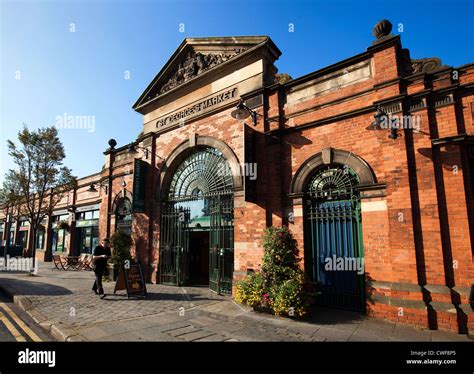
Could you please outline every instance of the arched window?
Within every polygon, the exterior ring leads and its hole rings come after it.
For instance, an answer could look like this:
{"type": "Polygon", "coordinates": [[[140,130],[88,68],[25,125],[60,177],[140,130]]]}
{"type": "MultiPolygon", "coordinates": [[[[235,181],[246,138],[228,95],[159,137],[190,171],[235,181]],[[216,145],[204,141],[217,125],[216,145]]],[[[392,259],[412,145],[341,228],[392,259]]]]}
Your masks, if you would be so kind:
{"type": "Polygon", "coordinates": [[[172,178],[168,194],[168,201],[183,201],[199,199],[226,194],[232,193],[233,183],[233,178],[231,170],[226,160],[220,151],[212,148],[207,148],[199,151],[192,154],[182,162],[175,172],[172,178]]]}

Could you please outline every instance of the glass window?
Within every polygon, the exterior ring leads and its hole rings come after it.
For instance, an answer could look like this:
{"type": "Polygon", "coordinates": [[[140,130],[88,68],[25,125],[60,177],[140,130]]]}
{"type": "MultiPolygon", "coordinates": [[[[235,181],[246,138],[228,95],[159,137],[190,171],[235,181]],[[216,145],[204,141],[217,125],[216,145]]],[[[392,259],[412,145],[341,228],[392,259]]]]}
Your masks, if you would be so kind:
{"type": "Polygon", "coordinates": [[[84,252],[91,253],[91,234],[92,228],[90,227],[83,229],[82,247],[82,251],[80,252],[84,252]]]}
{"type": "Polygon", "coordinates": [[[19,231],[17,237],[17,245],[19,245],[23,247],[24,248],[26,248],[27,242],[27,236],[29,231],[19,231]]]}
{"type": "Polygon", "coordinates": [[[92,226],[94,227],[88,227],[82,228],[80,229],[81,241],[81,245],[80,252],[83,253],[92,253],[93,249],[99,244],[98,231],[98,227],[96,226],[92,226]]]}
{"type": "Polygon", "coordinates": [[[44,237],[45,233],[44,229],[40,229],[37,231],[36,238],[36,248],[39,249],[44,249],[44,237]]]}
{"type": "Polygon", "coordinates": [[[98,236],[99,232],[98,231],[98,227],[94,227],[92,228],[91,239],[92,249],[99,245],[99,240],[98,236]]]}
{"type": "Polygon", "coordinates": [[[98,219],[99,217],[99,210],[94,210],[92,211],[80,212],[76,214],[76,219],[79,220],[85,220],[98,219]]]}
{"type": "Polygon", "coordinates": [[[15,231],[13,230],[15,229],[11,230],[10,229],[9,242],[8,240],[9,244],[9,245],[13,245],[15,231]]]}
{"type": "Polygon", "coordinates": [[[61,215],[54,215],[52,218],[52,222],[67,221],[69,221],[69,216],[68,214],[65,214],[61,215]]]}
{"type": "Polygon", "coordinates": [[[52,233],[52,248],[53,252],[64,252],[66,249],[65,244],[68,236],[68,232],[66,230],[62,229],[60,230],[53,230],[52,233]]]}

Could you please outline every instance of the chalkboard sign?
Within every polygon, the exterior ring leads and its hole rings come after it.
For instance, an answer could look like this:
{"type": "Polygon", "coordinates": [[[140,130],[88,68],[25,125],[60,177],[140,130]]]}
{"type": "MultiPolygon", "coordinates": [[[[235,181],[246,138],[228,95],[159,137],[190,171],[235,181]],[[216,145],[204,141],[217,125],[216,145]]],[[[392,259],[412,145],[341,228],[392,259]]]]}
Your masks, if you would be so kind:
{"type": "Polygon", "coordinates": [[[128,297],[133,296],[146,296],[147,292],[146,290],[146,286],[142,270],[140,264],[130,264],[128,267],[122,266],[119,273],[114,290],[115,295],[116,291],[126,289],[128,297]]]}

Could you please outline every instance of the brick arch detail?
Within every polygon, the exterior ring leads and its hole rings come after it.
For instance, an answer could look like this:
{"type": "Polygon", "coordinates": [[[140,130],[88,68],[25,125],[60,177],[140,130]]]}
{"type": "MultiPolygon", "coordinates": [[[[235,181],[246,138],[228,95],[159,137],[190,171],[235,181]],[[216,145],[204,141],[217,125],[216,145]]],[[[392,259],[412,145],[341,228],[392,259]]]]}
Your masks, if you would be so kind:
{"type": "Polygon", "coordinates": [[[121,198],[128,198],[132,204],[133,202],[133,194],[129,191],[126,189],[124,189],[117,193],[113,200],[111,212],[111,214],[115,214],[117,207],[117,205],[121,198]]]}
{"type": "Polygon", "coordinates": [[[358,176],[360,180],[360,187],[373,185],[377,183],[375,174],[367,162],[360,157],[348,151],[330,148],[327,148],[312,156],[304,162],[298,169],[294,175],[291,182],[289,194],[291,196],[301,196],[309,180],[316,170],[325,165],[335,164],[346,165],[354,171],[358,176]]]}

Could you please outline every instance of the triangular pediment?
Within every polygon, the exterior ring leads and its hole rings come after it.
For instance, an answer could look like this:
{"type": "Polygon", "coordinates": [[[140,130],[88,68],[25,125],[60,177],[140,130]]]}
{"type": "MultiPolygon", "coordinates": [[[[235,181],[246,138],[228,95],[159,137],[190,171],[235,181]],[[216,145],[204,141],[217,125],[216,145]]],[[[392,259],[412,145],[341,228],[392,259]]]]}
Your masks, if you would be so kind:
{"type": "Polygon", "coordinates": [[[245,55],[267,45],[275,60],[281,53],[268,36],[243,36],[241,37],[217,37],[195,38],[186,38],[142,94],[133,107],[137,111],[158,99],[186,85],[191,81],[195,81],[202,76],[209,74],[218,67],[221,67],[241,56],[245,55]]]}

